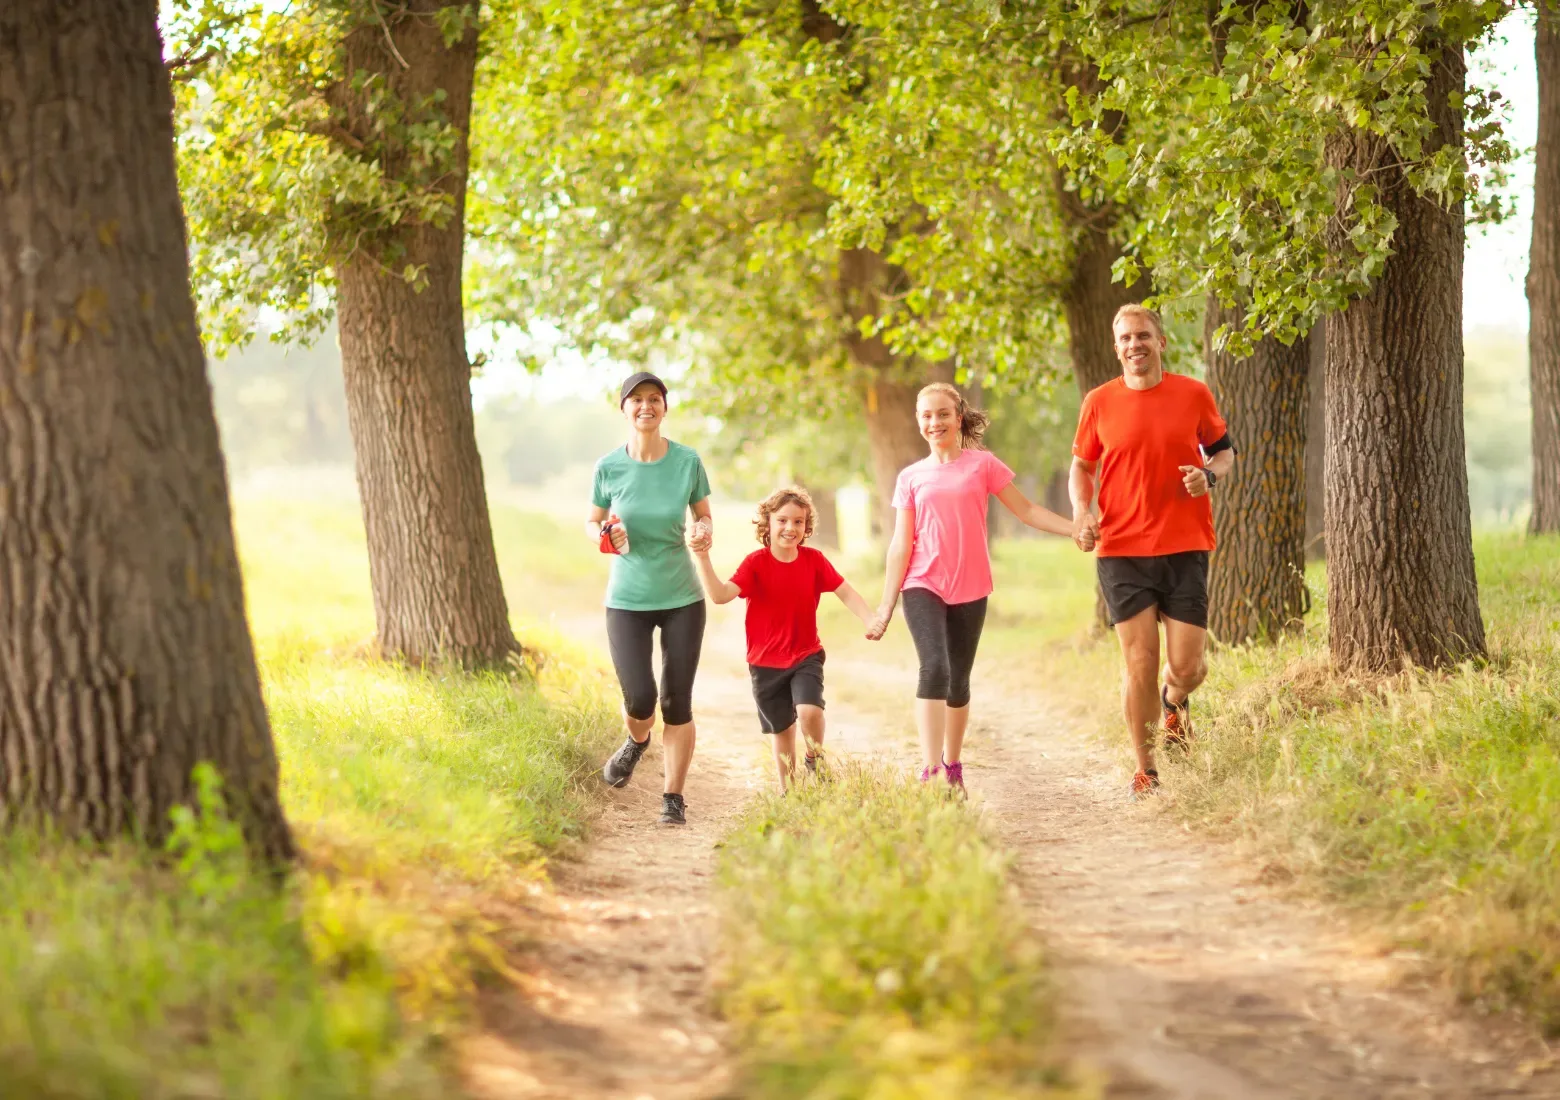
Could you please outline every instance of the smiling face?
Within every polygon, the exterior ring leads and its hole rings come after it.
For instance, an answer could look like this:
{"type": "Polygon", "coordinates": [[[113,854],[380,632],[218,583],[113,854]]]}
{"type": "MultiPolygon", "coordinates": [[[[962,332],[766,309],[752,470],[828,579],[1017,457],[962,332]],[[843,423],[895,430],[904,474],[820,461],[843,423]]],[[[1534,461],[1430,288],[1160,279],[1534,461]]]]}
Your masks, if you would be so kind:
{"type": "Polygon", "coordinates": [[[805,540],[810,517],[807,509],[796,502],[788,502],[769,514],[769,544],[772,548],[793,549],[801,546],[805,540]]]}
{"type": "Polygon", "coordinates": [[[653,432],[658,430],[667,412],[665,397],[657,386],[651,382],[644,382],[635,388],[623,402],[622,411],[632,427],[640,432],[653,432]]]}
{"type": "Polygon", "coordinates": [[[1113,327],[1115,352],[1126,376],[1147,379],[1155,377],[1162,372],[1162,355],[1167,343],[1166,339],[1157,329],[1152,319],[1145,314],[1129,313],[1117,319],[1113,327]]]}
{"type": "Polygon", "coordinates": [[[922,393],[917,402],[917,418],[920,434],[934,450],[948,450],[959,446],[961,441],[957,400],[944,392],[922,393]]]}

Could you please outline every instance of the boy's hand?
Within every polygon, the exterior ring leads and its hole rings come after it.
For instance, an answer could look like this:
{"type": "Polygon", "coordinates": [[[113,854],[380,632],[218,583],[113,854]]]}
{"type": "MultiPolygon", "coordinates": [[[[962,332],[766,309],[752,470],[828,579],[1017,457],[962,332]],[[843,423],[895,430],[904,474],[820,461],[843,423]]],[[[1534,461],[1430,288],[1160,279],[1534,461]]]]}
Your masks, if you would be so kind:
{"type": "Polygon", "coordinates": [[[709,525],[702,519],[695,522],[689,529],[686,537],[687,545],[694,553],[707,554],[712,544],[712,532],[709,525]]]}

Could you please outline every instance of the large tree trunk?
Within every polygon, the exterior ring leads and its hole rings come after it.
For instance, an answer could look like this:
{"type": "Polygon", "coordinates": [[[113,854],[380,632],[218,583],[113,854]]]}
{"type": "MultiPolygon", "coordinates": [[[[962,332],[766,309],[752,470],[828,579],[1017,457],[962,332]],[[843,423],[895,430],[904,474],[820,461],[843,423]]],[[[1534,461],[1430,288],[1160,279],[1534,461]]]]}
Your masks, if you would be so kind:
{"type": "Polygon", "coordinates": [[[1286,347],[1269,337],[1257,345],[1250,357],[1238,359],[1214,347],[1214,332],[1222,325],[1239,326],[1241,310],[1222,307],[1210,296],[1205,316],[1208,382],[1235,441],[1249,457],[1229,480],[1220,483],[1211,494],[1217,543],[1209,576],[1209,630],[1216,639],[1233,645],[1256,638],[1273,638],[1300,625],[1307,599],[1304,577],[1305,490],[1309,355],[1308,340],[1286,347]]]}
{"type": "Polygon", "coordinates": [[[1313,560],[1325,558],[1325,493],[1326,395],[1325,374],[1326,352],[1326,322],[1324,318],[1314,325],[1307,339],[1309,350],[1308,379],[1308,415],[1305,469],[1306,512],[1305,523],[1306,557],[1313,560]]]}
{"type": "Polygon", "coordinates": [[[1534,181],[1534,205],[1527,293],[1531,311],[1529,340],[1532,419],[1532,509],[1529,529],[1535,533],[1560,533],[1560,13],[1551,10],[1546,2],[1537,5],[1536,51],[1539,109],[1534,181]]]}
{"type": "MultiPolygon", "coordinates": [[[[1398,221],[1392,252],[1370,292],[1327,321],[1327,407],[1326,532],[1329,569],[1330,650],[1336,666],[1388,671],[1410,661],[1431,667],[1485,652],[1472,549],[1463,419],[1462,287],[1464,238],[1461,209],[1448,210],[1417,194],[1397,164],[1398,156],[1383,140],[1364,131],[1350,131],[1329,142],[1329,162],[1341,171],[1372,179],[1386,208],[1398,221]]],[[[1433,68],[1425,94],[1433,132],[1426,151],[1461,140],[1460,116],[1448,101],[1464,89],[1465,67],[1461,46],[1447,46],[1433,68]]],[[[1331,246],[1341,254],[1348,246],[1340,228],[1331,246]]]]}
{"type": "Polygon", "coordinates": [[[104,838],[132,832],[153,845],[166,838],[171,807],[191,801],[193,768],[207,761],[223,775],[228,803],[261,859],[290,859],[294,848],[277,798],[278,770],[249,635],[222,457],[191,292],[173,149],[172,97],[162,59],[155,0],[9,0],[0,13],[0,488],[0,825],[38,813],[68,831],[104,838]]]}
{"type": "MultiPolygon", "coordinates": [[[[384,653],[416,662],[444,659],[472,667],[501,661],[517,649],[497,566],[483,476],[475,435],[462,307],[463,214],[469,149],[467,144],[477,43],[475,28],[448,47],[434,17],[443,0],[418,0],[349,35],[345,44],[348,73],[373,72],[406,103],[421,103],[442,91],[442,114],[458,136],[456,152],[438,184],[450,198],[450,217],[441,225],[422,222],[401,226],[367,248],[359,247],[338,267],[338,318],[347,402],[370,559],[370,569],[380,646],[384,653]],[[399,274],[408,264],[419,269],[426,285],[415,287],[399,274]]],[[[369,101],[348,85],[338,90],[351,128],[365,142],[376,139],[369,101]]],[[[392,147],[382,157],[382,170],[394,179],[408,171],[408,153],[392,147]]]]}
{"type": "MultiPolygon", "coordinates": [[[[1070,280],[1062,293],[1062,305],[1068,326],[1069,348],[1074,375],[1081,396],[1122,374],[1114,350],[1113,317],[1123,304],[1142,301],[1151,290],[1146,277],[1129,286],[1112,280],[1112,265],[1122,254],[1119,246],[1109,235],[1115,216],[1110,210],[1085,207],[1074,193],[1063,188],[1059,175],[1057,189],[1063,211],[1072,227],[1075,248],[1070,280]]],[[[1101,630],[1109,630],[1109,618],[1102,590],[1096,590],[1095,626],[1101,630]]],[[[1062,514],[1070,514],[1070,506],[1062,514]]]]}

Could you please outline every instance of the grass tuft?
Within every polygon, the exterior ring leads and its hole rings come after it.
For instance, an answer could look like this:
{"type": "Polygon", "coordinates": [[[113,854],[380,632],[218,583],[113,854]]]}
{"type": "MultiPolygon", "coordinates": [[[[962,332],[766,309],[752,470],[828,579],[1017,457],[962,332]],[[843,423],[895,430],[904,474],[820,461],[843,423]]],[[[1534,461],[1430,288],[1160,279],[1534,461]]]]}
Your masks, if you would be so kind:
{"type": "Polygon", "coordinates": [[[945,795],[876,771],[846,766],[830,782],[805,784],[788,795],[759,799],[724,843],[719,872],[723,936],[722,1009],[738,1032],[750,1097],[1033,1097],[1071,1095],[1048,1043],[1052,1020],[1043,961],[1006,882],[1007,863],[966,808],[945,795]]]}

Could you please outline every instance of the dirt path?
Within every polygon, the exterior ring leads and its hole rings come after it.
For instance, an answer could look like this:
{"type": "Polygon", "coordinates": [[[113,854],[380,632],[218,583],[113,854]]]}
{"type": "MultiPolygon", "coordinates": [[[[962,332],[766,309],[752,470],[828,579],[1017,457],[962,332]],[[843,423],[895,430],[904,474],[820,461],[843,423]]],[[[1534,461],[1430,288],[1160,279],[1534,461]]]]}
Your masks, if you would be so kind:
{"type": "MultiPolygon", "coordinates": [[[[1560,1060],[1519,1029],[1473,1018],[1436,991],[1413,987],[1410,961],[1368,949],[1338,914],[1317,903],[1300,901],[1260,882],[1256,868],[1176,825],[1160,806],[1127,802],[1125,768],[1090,738],[1040,710],[1040,701],[1001,684],[1001,670],[989,670],[979,680],[966,764],[967,786],[1016,860],[1019,890],[1054,957],[1062,987],[1069,1048],[1108,1074],[1107,1096],[1233,1100],[1326,1097],[1332,1100],[1396,1100],[1402,1098],[1560,1097],[1560,1060]]],[[[905,676],[886,664],[852,668],[852,682],[888,684],[905,676]]]]}
{"type": "MultiPolygon", "coordinates": [[[[1087,736],[1042,712],[988,664],[977,672],[977,704],[966,765],[970,791],[1016,859],[1018,885],[1033,921],[1051,947],[1061,984],[1068,1050],[1109,1077],[1106,1096],[1196,1100],[1560,1098],[1560,1062],[1520,1030],[1478,1020],[1407,980],[1412,963],[1369,950],[1336,913],[1259,882],[1253,866],[1179,828],[1158,807],[1126,803],[1121,763],[1087,736]]],[[[485,1030],[460,1052],[471,1093],[482,1100],[537,1097],[672,1100],[730,1095],[734,1077],[708,993],[715,926],[712,897],[715,844],[746,800],[767,780],[767,747],[757,733],[740,653],[740,620],[727,608],[714,616],[698,687],[699,749],[687,791],[690,825],[680,830],[658,826],[660,749],[645,758],[632,786],[614,794],[582,859],[555,868],[556,888],[522,989],[491,994],[484,1005],[485,1030]]],[[[894,650],[880,650],[881,662],[830,655],[830,751],[907,761],[914,756],[903,693],[914,679],[894,650]]],[[[596,628],[583,617],[569,631],[591,642],[596,628]]]]}

